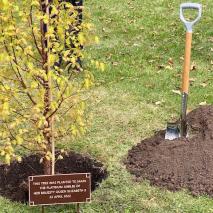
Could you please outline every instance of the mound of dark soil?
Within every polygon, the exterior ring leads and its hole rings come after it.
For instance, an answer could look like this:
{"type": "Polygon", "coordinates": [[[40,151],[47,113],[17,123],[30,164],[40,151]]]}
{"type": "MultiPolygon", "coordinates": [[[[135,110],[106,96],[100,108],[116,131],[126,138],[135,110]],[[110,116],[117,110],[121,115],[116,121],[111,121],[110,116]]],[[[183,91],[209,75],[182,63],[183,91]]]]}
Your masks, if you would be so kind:
{"type": "MultiPolygon", "coordinates": [[[[10,166],[6,165],[0,165],[0,195],[5,197],[13,201],[24,202],[28,202],[28,176],[40,175],[43,174],[43,166],[40,162],[41,156],[39,155],[31,155],[24,158],[21,163],[15,162],[17,161],[12,162],[10,166]]],[[[103,168],[103,164],[94,160],[76,153],[71,152],[62,159],[56,162],[56,174],[81,173],[91,173],[92,181],[91,186],[93,192],[100,182],[108,176],[107,171],[103,168]]]]}
{"type": "Polygon", "coordinates": [[[182,138],[171,141],[164,139],[165,131],[159,131],[152,137],[144,140],[129,151],[127,159],[125,163],[128,171],[136,176],[136,180],[148,179],[151,184],[162,187],[165,187],[170,190],[175,191],[184,188],[188,189],[193,195],[197,195],[206,194],[213,197],[213,106],[204,106],[190,112],[187,116],[191,131],[189,139],[182,138]]]}

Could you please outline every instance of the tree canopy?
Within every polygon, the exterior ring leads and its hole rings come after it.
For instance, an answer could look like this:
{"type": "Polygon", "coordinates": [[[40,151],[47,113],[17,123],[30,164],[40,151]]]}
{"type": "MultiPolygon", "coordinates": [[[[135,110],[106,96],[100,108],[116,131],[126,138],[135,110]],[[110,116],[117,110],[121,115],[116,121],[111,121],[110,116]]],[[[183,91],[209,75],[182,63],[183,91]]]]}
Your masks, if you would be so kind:
{"type": "Polygon", "coordinates": [[[19,153],[19,148],[22,147],[37,152],[43,153],[44,159],[49,161],[54,157],[51,151],[51,147],[54,141],[70,140],[75,137],[85,132],[87,124],[85,118],[85,103],[82,93],[93,85],[93,76],[87,67],[86,62],[95,64],[100,69],[104,70],[104,64],[91,60],[87,60],[82,47],[89,43],[91,39],[88,33],[92,28],[92,24],[83,22],[79,24],[78,15],[78,11],[71,3],[54,0],[50,2],[37,0],[26,0],[18,1],[0,0],[0,46],[1,50],[0,57],[0,143],[1,157],[8,163],[13,159],[21,160],[19,153]],[[82,59],[84,60],[84,65],[80,64],[82,59]]]}

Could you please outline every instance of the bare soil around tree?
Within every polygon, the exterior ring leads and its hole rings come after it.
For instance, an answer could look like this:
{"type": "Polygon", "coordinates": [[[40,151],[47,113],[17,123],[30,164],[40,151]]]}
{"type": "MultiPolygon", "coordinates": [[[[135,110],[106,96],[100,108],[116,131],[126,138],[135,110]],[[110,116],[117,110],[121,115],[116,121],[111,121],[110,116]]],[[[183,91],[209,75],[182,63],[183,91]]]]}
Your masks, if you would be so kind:
{"type": "MultiPolygon", "coordinates": [[[[22,202],[23,203],[28,202],[28,176],[41,175],[43,174],[43,165],[40,161],[41,157],[40,155],[31,155],[23,158],[22,162],[20,163],[16,161],[12,162],[10,166],[4,164],[0,165],[0,195],[14,201],[22,202]]],[[[108,174],[102,163],[88,157],[72,152],[65,155],[63,159],[56,162],[56,174],[83,173],[91,173],[91,186],[93,192],[102,180],[107,178],[108,174]]]]}

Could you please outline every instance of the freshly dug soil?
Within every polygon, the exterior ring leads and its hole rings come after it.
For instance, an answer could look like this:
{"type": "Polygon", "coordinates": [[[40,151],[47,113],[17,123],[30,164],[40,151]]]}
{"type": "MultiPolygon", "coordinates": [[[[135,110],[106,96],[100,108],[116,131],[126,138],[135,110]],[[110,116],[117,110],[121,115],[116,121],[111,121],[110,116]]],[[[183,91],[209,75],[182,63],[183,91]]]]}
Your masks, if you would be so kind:
{"type": "MultiPolygon", "coordinates": [[[[41,155],[29,155],[31,156],[24,157],[21,163],[15,162],[17,161],[12,162],[10,166],[4,164],[0,166],[0,195],[5,197],[13,201],[24,202],[22,203],[28,202],[28,176],[40,175],[43,174],[43,164],[40,163],[41,155]]],[[[56,174],[81,173],[91,173],[91,186],[93,192],[97,186],[101,183],[103,179],[106,179],[107,175],[107,171],[104,169],[103,164],[94,160],[76,153],[71,152],[67,154],[69,155],[65,155],[63,159],[56,162],[56,174]]]]}
{"type": "Polygon", "coordinates": [[[140,181],[145,179],[149,180],[152,185],[163,187],[173,191],[179,190],[183,188],[187,189],[194,195],[206,194],[212,197],[213,195],[213,106],[204,106],[191,111],[187,116],[189,125],[191,130],[189,135],[191,136],[187,139],[181,138],[170,141],[164,139],[165,134],[165,130],[157,132],[153,137],[144,140],[129,151],[127,159],[125,163],[128,171],[136,176],[136,180],[140,181]]]}

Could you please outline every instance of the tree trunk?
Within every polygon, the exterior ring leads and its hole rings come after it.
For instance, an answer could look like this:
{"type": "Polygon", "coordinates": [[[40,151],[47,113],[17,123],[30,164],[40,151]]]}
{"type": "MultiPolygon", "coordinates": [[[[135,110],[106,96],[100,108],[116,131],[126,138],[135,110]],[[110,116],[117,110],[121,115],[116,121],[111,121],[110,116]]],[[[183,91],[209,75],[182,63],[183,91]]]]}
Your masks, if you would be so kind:
{"type": "MultiPolygon", "coordinates": [[[[49,160],[44,157],[44,174],[47,175],[51,175],[54,171],[54,166],[51,167],[52,164],[54,164],[54,157],[55,153],[53,152],[54,148],[53,139],[53,117],[48,117],[48,116],[51,112],[52,93],[51,90],[51,78],[49,77],[44,83],[45,94],[44,95],[44,110],[43,115],[46,119],[43,131],[43,135],[46,143],[46,148],[45,153],[49,152],[53,154],[52,158],[53,159],[49,160]]],[[[42,40],[41,38],[42,46],[42,53],[43,69],[44,69],[47,76],[50,70],[49,63],[49,52],[48,47],[49,39],[45,37],[45,36],[48,31],[48,24],[44,24],[42,20],[41,22],[41,30],[42,40]]],[[[41,10],[46,14],[49,16],[49,9],[48,2],[50,2],[50,0],[41,0],[41,10]]]]}
{"type": "Polygon", "coordinates": [[[51,161],[50,161],[45,158],[44,159],[43,165],[44,167],[43,166],[44,171],[44,175],[51,175],[52,174],[52,170],[51,161]]]}

